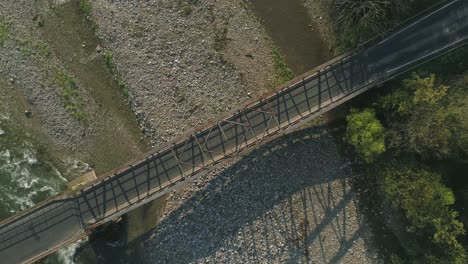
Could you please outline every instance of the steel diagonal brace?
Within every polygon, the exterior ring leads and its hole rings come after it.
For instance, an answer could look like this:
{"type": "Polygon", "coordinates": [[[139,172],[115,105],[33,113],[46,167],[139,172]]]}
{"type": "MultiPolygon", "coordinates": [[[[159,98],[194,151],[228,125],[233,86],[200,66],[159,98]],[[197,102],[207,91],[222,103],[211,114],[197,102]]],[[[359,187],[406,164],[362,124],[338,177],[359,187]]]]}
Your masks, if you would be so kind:
{"type": "MultiPolygon", "coordinates": [[[[161,163],[162,168],[168,180],[171,184],[173,184],[172,180],[169,176],[168,170],[167,169],[160,155],[160,153],[159,151],[156,155],[157,158],[158,156],[161,163]]],[[[167,153],[169,153],[168,151],[167,153]]]]}
{"type": "MultiPolygon", "coordinates": [[[[189,165],[193,167],[197,167],[196,164],[188,162],[182,161],[181,156],[176,157],[178,158],[178,162],[180,162],[180,164],[189,165]]],[[[192,135],[190,136],[189,137],[186,142],[192,141],[191,140],[192,138],[196,139],[197,138],[192,135]]],[[[193,152],[193,147],[191,148],[192,150],[193,152]]],[[[192,156],[192,161],[193,159],[193,154],[192,156]]],[[[173,152],[176,153],[176,151],[173,152]]],[[[187,145],[186,143],[185,145],[187,145]]]]}
{"type": "Polygon", "coordinates": [[[150,183],[151,179],[150,170],[150,164],[149,160],[153,158],[154,158],[154,154],[153,154],[145,160],[147,169],[146,170],[146,175],[147,177],[146,182],[147,188],[147,192],[146,196],[149,196],[150,190],[150,183]]]}
{"type": "Polygon", "coordinates": [[[249,130],[248,129],[246,130],[245,131],[241,140],[238,146],[236,146],[236,148],[235,155],[236,155],[241,151],[242,145],[245,141],[246,147],[247,145],[246,139],[247,135],[247,134],[249,130]]]}
{"type": "MultiPolygon", "coordinates": [[[[291,90],[288,90],[287,93],[291,99],[291,101],[292,101],[295,108],[297,112],[301,118],[302,119],[304,118],[303,114],[300,112],[299,108],[296,103],[294,98],[291,94],[291,90]]],[[[288,88],[290,88],[289,86],[288,88]]]]}
{"type": "MultiPolygon", "coordinates": [[[[205,148],[205,152],[209,153],[212,160],[214,161],[214,159],[212,155],[211,154],[222,155],[226,155],[225,153],[221,152],[214,151],[212,150],[208,150],[207,142],[209,141],[205,140],[204,141],[203,145],[205,148]]],[[[224,149],[224,145],[223,146],[223,151],[224,149]]],[[[221,136],[223,139],[222,135],[221,136]]],[[[224,142],[222,143],[224,144],[224,142]]]]}
{"type": "Polygon", "coordinates": [[[302,86],[304,91],[305,99],[306,97],[307,108],[309,112],[310,114],[312,110],[310,105],[308,91],[306,85],[305,78],[302,78],[302,86]]]}
{"type": "MultiPolygon", "coordinates": [[[[203,166],[201,167],[205,168],[205,161],[208,161],[207,156],[206,158],[205,152],[198,139],[199,138],[194,135],[192,135],[194,138],[196,143],[199,148],[203,158],[203,166]]],[[[211,157],[211,154],[210,155],[211,157]]]]}
{"type": "Polygon", "coordinates": [[[318,97],[318,109],[319,111],[322,107],[322,88],[321,77],[321,73],[320,69],[317,73],[317,81],[318,97]]]}
{"type": "MultiPolygon", "coordinates": [[[[345,93],[345,91],[342,86],[342,82],[338,79],[337,75],[333,69],[334,68],[330,68],[330,71],[333,77],[334,78],[335,78],[336,83],[339,88],[341,92],[341,93],[345,93]]],[[[344,75],[343,77],[343,78],[346,85],[346,80],[344,75]]],[[[336,67],[341,68],[343,67],[340,65],[336,67]]],[[[344,74],[344,72],[342,73],[344,74]]],[[[343,72],[343,69],[342,70],[343,72]]]]}
{"type": "Polygon", "coordinates": [[[209,149],[207,145],[207,143],[213,130],[213,127],[211,127],[207,134],[206,138],[203,139],[204,141],[203,145],[205,149],[204,151],[205,151],[210,154],[211,159],[214,161],[214,159],[212,155],[213,154],[224,155],[224,153],[217,152],[209,150],[207,149],[209,149]]]}
{"type": "Polygon", "coordinates": [[[119,211],[118,207],[117,198],[115,192],[114,185],[112,179],[109,180],[109,181],[111,185],[111,188],[113,197],[112,197],[114,201],[115,209],[117,211],[119,211]]]}
{"type": "Polygon", "coordinates": [[[281,130],[281,126],[277,117],[278,117],[278,115],[273,109],[271,105],[268,100],[265,100],[266,104],[268,107],[270,111],[272,116],[277,124],[278,128],[278,131],[281,130]]]}
{"type": "Polygon", "coordinates": [[[88,208],[94,219],[97,219],[96,214],[95,214],[93,209],[90,204],[86,196],[86,195],[82,189],[81,192],[81,193],[84,200],[88,208]]]}
{"type": "Polygon", "coordinates": [[[140,194],[138,185],[136,179],[135,172],[132,165],[129,166],[129,170],[131,170],[132,174],[132,176],[135,187],[137,194],[137,200],[140,201],[140,194]]]}
{"type": "Polygon", "coordinates": [[[191,138],[192,137],[188,137],[188,140],[187,138],[180,154],[178,158],[182,159],[182,156],[185,152],[187,146],[191,138]]]}
{"type": "Polygon", "coordinates": [[[157,178],[160,190],[162,189],[162,185],[160,172],[159,172],[157,164],[157,159],[155,158],[153,158],[153,162],[155,169],[155,171],[157,178]]]}
{"type": "Polygon", "coordinates": [[[177,162],[179,168],[181,171],[183,180],[185,177],[186,179],[186,174],[184,170],[183,169],[182,165],[181,165],[182,163],[178,157],[175,151],[174,152],[174,148],[175,144],[174,145],[170,147],[170,149],[173,155],[177,162]]]}
{"type": "Polygon", "coordinates": [[[327,86],[327,90],[330,100],[333,103],[334,102],[332,97],[330,84],[329,83],[329,77],[327,76],[327,72],[329,72],[330,66],[329,66],[324,69],[325,79],[327,86]]]}
{"type": "MultiPolygon", "coordinates": [[[[245,113],[247,111],[243,111],[244,118],[246,119],[248,125],[247,125],[253,136],[255,137],[256,141],[260,141],[258,137],[254,132],[252,128],[252,127],[251,123],[249,119],[245,113]]],[[[244,110],[246,110],[245,108],[244,110]]],[[[250,108],[249,110],[251,110],[250,108]]]]}
{"type": "Polygon", "coordinates": [[[117,184],[118,184],[120,188],[122,193],[124,196],[126,200],[129,205],[133,205],[132,204],[126,192],[123,187],[119,177],[116,177],[117,184]]]}
{"type": "MultiPolygon", "coordinates": [[[[244,143],[248,133],[249,129],[247,129],[243,134],[243,136],[241,140],[240,140],[238,145],[236,145],[236,149],[234,153],[234,155],[237,155],[239,152],[243,143],[244,143]]],[[[229,120],[224,120],[225,122],[234,124],[238,126],[245,127],[249,127],[249,125],[241,122],[237,122],[229,120]]],[[[238,114],[240,121],[242,121],[242,118],[240,110],[238,114]]],[[[236,134],[236,139],[237,137],[237,132],[236,134]]]]}
{"type": "Polygon", "coordinates": [[[233,155],[228,153],[225,147],[225,143],[229,142],[229,141],[220,123],[222,122],[220,121],[218,121],[217,124],[223,137],[225,141],[223,142],[221,139],[224,152],[223,155],[226,157],[232,157],[233,155]]]}
{"type": "Polygon", "coordinates": [[[251,109],[251,110],[259,113],[263,113],[265,118],[265,114],[269,115],[269,118],[267,122],[265,122],[266,119],[264,118],[264,122],[262,123],[266,123],[265,129],[264,130],[259,141],[260,144],[268,134],[268,130],[272,120],[274,119],[273,113],[268,111],[260,110],[258,108],[252,109],[251,109]]]}
{"type": "Polygon", "coordinates": [[[107,189],[106,191],[107,187],[106,188],[108,181],[109,178],[106,178],[103,182],[103,212],[105,217],[107,206],[107,189]]]}
{"type": "MultiPolygon", "coordinates": [[[[340,67],[342,71],[343,76],[345,85],[347,91],[351,89],[350,88],[347,81],[348,78],[346,76],[345,67],[344,65],[349,62],[345,61],[349,58],[343,58],[341,61],[341,67],[340,67]]],[[[351,69],[351,60],[347,60],[349,61],[350,69],[349,68],[350,72],[350,78],[352,74],[351,69]]],[[[351,86],[351,83],[350,84],[351,86]]]]}
{"type": "Polygon", "coordinates": [[[96,193],[96,187],[93,187],[93,192],[96,205],[96,207],[98,214],[99,218],[103,217],[102,216],[100,208],[98,201],[98,197],[96,193]]]}
{"type": "Polygon", "coordinates": [[[225,121],[223,122],[231,123],[237,125],[244,126],[248,126],[248,124],[238,122],[234,121],[232,121],[227,119],[222,121],[225,121]]]}
{"type": "Polygon", "coordinates": [[[80,225],[82,229],[84,229],[86,228],[84,222],[83,218],[83,214],[81,212],[81,207],[79,201],[79,196],[76,194],[74,194],[74,200],[76,208],[78,212],[77,213],[80,221],[80,225]]]}

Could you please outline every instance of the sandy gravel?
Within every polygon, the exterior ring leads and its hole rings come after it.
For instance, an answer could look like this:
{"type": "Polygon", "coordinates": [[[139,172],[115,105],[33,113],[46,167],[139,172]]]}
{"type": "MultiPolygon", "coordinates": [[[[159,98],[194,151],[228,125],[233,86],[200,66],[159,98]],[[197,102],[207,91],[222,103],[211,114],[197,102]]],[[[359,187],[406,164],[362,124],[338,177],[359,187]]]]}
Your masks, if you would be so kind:
{"type": "Polygon", "coordinates": [[[47,78],[46,67],[49,61],[54,62],[55,58],[47,58],[32,48],[34,44],[40,43],[37,22],[32,20],[36,13],[34,6],[29,4],[30,1],[5,0],[0,2],[0,16],[3,22],[9,25],[9,35],[3,45],[0,45],[0,78],[7,79],[10,83],[14,83],[23,95],[24,94],[31,106],[35,111],[33,114],[38,117],[48,130],[49,134],[56,136],[57,141],[61,141],[62,137],[66,137],[73,144],[79,136],[80,131],[79,127],[79,123],[70,118],[62,106],[56,92],[56,87],[50,85],[46,85],[47,78]],[[62,130],[66,127],[72,128],[67,131],[62,130]],[[24,44],[22,49],[20,44],[22,41],[24,44]],[[27,52],[30,48],[32,52],[27,52]]]}
{"type": "Polygon", "coordinates": [[[352,176],[348,163],[339,153],[333,138],[322,128],[304,130],[285,137],[265,146],[238,161],[234,161],[224,171],[215,171],[209,175],[201,178],[183,190],[173,193],[168,200],[165,217],[145,244],[145,248],[147,263],[166,263],[174,261],[180,263],[230,262],[235,263],[378,263],[378,256],[368,247],[370,233],[356,207],[356,199],[350,187],[349,182],[352,176]]]}
{"type": "Polygon", "coordinates": [[[275,85],[272,52],[273,47],[263,28],[244,5],[242,0],[198,1],[168,0],[139,2],[98,0],[94,5],[92,17],[97,26],[97,33],[104,41],[104,45],[113,52],[117,66],[128,84],[133,97],[135,110],[147,135],[151,137],[153,144],[165,142],[205,122],[209,119],[219,116],[246,100],[263,92],[275,85]]]}

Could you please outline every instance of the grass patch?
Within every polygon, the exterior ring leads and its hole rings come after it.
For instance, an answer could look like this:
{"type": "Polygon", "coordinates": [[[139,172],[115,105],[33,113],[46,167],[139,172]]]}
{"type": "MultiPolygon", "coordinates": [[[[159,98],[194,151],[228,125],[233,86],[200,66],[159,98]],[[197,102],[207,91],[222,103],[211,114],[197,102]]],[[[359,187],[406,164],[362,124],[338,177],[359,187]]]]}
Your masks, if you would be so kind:
{"type": "Polygon", "coordinates": [[[78,86],[72,77],[65,71],[61,70],[56,67],[51,67],[50,71],[52,75],[52,83],[59,87],[58,94],[61,98],[63,105],[67,112],[80,122],[84,122],[88,119],[84,108],[84,101],[82,97],[79,92],[78,86]]]}
{"type": "Polygon", "coordinates": [[[88,0],[80,0],[79,7],[80,5],[80,8],[87,17],[90,17],[92,13],[92,5],[90,1],[88,0]]]}
{"type": "Polygon", "coordinates": [[[40,56],[46,58],[50,57],[51,51],[49,47],[45,42],[38,40],[33,40],[25,38],[21,38],[16,40],[18,47],[22,54],[26,56],[40,56]]]}
{"type": "Polygon", "coordinates": [[[2,19],[0,17],[0,45],[4,45],[5,42],[8,37],[10,32],[10,28],[8,24],[2,19]]]}
{"type": "Polygon", "coordinates": [[[103,53],[103,58],[106,66],[111,73],[116,84],[120,91],[121,95],[128,99],[130,95],[128,88],[128,86],[125,81],[122,77],[117,68],[114,62],[113,53],[107,50],[103,53]]]}
{"type": "Polygon", "coordinates": [[[115,67],[113,60],[113,56],[111,52],[106,50],[103,54],[103,57],[106,65],[108,69],[113,70],[115,67]]]}
{"type": "Polygon", "coordinates": [[[274,58],[275,75],[277,79],[277,81],[281,84],[289,81],[293,79],[294,78],[294,74],[293,72],[288,66],[285,62],[284,58],[281,54],[278,48],[274,48],[272,53],[274,58]]]}

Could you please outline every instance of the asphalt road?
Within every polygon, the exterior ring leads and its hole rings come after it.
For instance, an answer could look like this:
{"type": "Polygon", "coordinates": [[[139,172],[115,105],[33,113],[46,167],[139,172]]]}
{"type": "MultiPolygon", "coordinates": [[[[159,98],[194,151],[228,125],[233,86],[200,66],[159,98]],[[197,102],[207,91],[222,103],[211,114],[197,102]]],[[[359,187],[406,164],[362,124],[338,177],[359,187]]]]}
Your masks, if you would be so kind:
{"type": "Polygon", "coordinates": [[[262,144],[347,101],[361,93],[407,71],[416,65],[427,61],[468,41],[468,0],[456,0],[434,9],[429,13],[411,20],[388,36],[354,52],[331,61],[290,82],[288,86],[269,96],[247,104],[228,117],[207,125],[205,129],[189,134],[168,146],[162,147],[143,161],[135,162],[133,166],[124,168],[117,174],[111,175],[67,198],[59,198],[32,208],[24,213],[4,221],[0,226],[0,259],[2,263],[14,263],[29,262],[52,252],[86,234],[85,229],[106,222],[158,197],[204,171],[214,164],[221,162],[225,158],[262,144]]]}

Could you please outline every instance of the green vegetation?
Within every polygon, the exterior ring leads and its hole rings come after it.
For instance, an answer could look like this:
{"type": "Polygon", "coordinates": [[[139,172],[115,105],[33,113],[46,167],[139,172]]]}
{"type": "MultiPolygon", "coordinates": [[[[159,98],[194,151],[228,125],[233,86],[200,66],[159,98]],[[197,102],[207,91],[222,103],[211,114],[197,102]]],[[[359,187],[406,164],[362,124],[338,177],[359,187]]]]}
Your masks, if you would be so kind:
{"type": "Polygon", "coordinates": [[[113,60],[113,56],[111,52],[106,50],[103,54],[103,56],[105,63],[108,68],[109,69],[113,70],[115,66],[113,60]]]}
{"type": "Polygon", "coordinates": [[[0,45],[4,45],[5,42],[9,35],[10,31],[9,25],[1,18],[0,19],[0,45]]]}
{"type": "Polygon", "coordinates": [[[376,102],[361,111],[352,109],[348,115],[345,140],[356,152],[358,157],[366,162],[360,169],[370,177],[377,178],[372,187],[367,186],[364,180],[359,188],[368,188],[374,200],[370,203],[374,211],[380,211],[388,204],[392,205],[394,218],[399,219],[399,225],[405,226],[406,235],[399,237],[398,242],[404,250],[404,254],[393,253],[387,258],[394,263],[466,263],[465,229],[461,219],[468,219],[468,211],[461,215],[454,207],[462,208],[467,199],[468,181],[464,179],[463,173],[443,164],[457,164],[466,170],[468,166],[468,86],[468,72],[451,78],[436,78],[436,74],[427,74],[420,72],[408,75],[406,79],[393,83],[388,91],[375,92],[376,102]],[[457,207],[457,200],[462,201],[457,207]]]}
{"type": "Polygon", "coordinates": [[[12,25],[8,23],[2,18],[0,16],[0,45],[3,46],[8,38],[15,43],[18,47],[22,54],[26,56],[33,56],[38,55],[44,58],[50,57],[51,52],[48,45],[44,42],[36,38],[30,37],[20,37],[14,34],[15,30],[12,25]]]}
{"type": "Polygon", "coordinates": [[[440,176],[432,172],[409,165],[402,165],[401,161],[398,166],[394,165],[383,168],[380,176],[383,182],[382,185],[384,195],[396,210],[401,210],[408,221],[407,231],[415,238],[412,242],[407,244],[407,250],[413,261],[420,260],[427,263],[441,263],[445,262],[456,263],[465,263],[466,259],[465,252],[462,245],[458,240],[459,236],[465,233],[462,223],[457,220],[458,213],[451,208],[455,201],[454,193],[441,182],[440,176]]]}
{"type": "Polygon", "coordinates": [[[79,4],[80,8],[87,17],[90,17],[92,13],[92,5],[90,1],[88,0],[80,0],[79,4]]]}
{"type": "Polygon", "coordinates": [[[380,122],[376,117],[374,109],[365,109],[359,113],[356,109],[352,109],[350,114],[347,118],[347,122],[348,122],[345,141],[350,144],[356,149],[357,153],[362,160],[369,163],[375,160],[379,155],[385,151],[384,133],[384,129],[380,122]]]}
{"type": "Polygon", "coordinates": [[[381,107],[381,111],[386,113],[387,121],[389,125],[388,137],[389,145],[397,150],[415,153],[425,158],[440,158],[449,157],[463,151],[456,146],[462,146],[465,144],[462,136],[463,126],[463,109],[459,105],[455,105],[452,100],[447,100],[447,94],[449,87],[444,85],[436,85],[436,81],[434,73],[425,78],[421,78],[418,74],[413,74],[411,78],[404,80],[401,85],[388,94],[379,99],[378,105],[381,107]]]}
{"type": "Polygon", "coordinates": [[[291,80],[294,78],[294,74],[292,71],[285,62],[284,58],[281,54],[278,48],[274,48],[272,53],[273,53],[275,71],[275,75],[279,84],[282,84],[291,80]]]}
{"type": "Polygon", "coordinates": [[[87,118],[86,113],[84,109],[84,101],[79,92],[78,86],[74,80],[66,71],[58,69],[57,67],[50,67],[49,71],[50,70],[52,82],[55,85],[59,88],[58,94],[61,98],[63,103],[63,107],[66,109],[68,113],[81,122],[85,122],[87,118]]]}
{"type": "Polygon", "coordinates": [[[103,54],[104,61],[106,66],[111,73],[113,77],[113,78],[117,85],[122,96],[126,97],[124,98],[129,98],[130,94],[128,88],[128,86],[122,77],[118,70],[116,64],[115,66],[113,55],[110,51],[106,50],[103,54]]]}
{"type": "Polygon", "coordinates": [[[23,39],[16,39],[16,42],[19,48],[19,49],[24,56],[39,56],[43,58],[47,58],[51,55],[51,51],[48,45],[44,42],[40,40],[36,39],[29,39],[25,38],[23,39]]]}
{"type": "Polygon", "coordinates": [[[335,0],[332,5],[331,16],[331,21],[336,21],[333,27],[336,35],[335,46],[341,52],[348,50],[365,41],[400,23],[405,19],[423,10],[431,5],[439,1],[437,0],[417,0],[413,1],[397,0],[335,0]]]}

